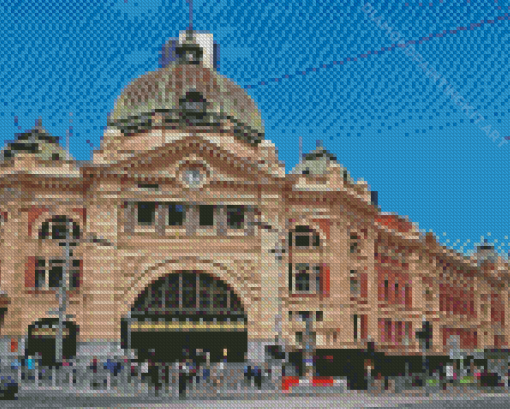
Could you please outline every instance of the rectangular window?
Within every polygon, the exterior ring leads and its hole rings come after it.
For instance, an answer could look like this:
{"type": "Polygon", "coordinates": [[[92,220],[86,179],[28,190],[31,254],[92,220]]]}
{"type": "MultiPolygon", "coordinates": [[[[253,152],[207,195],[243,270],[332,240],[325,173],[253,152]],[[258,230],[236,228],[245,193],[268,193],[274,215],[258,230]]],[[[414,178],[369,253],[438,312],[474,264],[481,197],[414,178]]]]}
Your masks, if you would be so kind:
{"type": "Polygon", "coordinates": [[[320,265],[310,265],[306,263],[299,263],[294,265],[294,271],[292,264],[289,264],[289,290],[295,294],[303,293],[308,294],[318,294],[321,288],[321,269],[320,265]]]}
{"type": "Polygon", "coordinates": [[[288,272],[289,288],[289,292],[292,293],[293,291],[293,266],[290,262],[288,265],[288,272]]]}
{"type": "Polygon", "coordinates": [[[72,268],[70,274],[71,279],[70,286],[71,289],[76,289],[80,287],[80,274],[81,260],[72,260],[72,268]]]}
{"type": "Polygon", "coordinates": [[[52,288],[59,288],[62,282],[63,272],[63,268],[60,264],[60,266],[52,266],[50,270],[49,271],[49,287],[52,288]]]}
{"type": "Polygon", "coordinates": [[[323,311],[316,311],[316,321],[319,322],[323,321],[323,311]]]}
{"type": "Polygon", "coordinates": [[[227,222],[228,228],[236,229],[240,229],[244,228],[245,215],[245,211],[244,206],[227,206],[227,222]]]}
{"type": "Polygon", "coordinates": [[[384,284],[384,300],[387,301],[389,300],[389,283],[388,279],[385,279],[384,284]]]}
{"type": "Polygon", "coordinates": [[[199,206],[199,225],[202,227],[209,227],[214,226],[214,206],[212,205],[203,205],[199,206]]]}
{"type": "Polygon", "coordinates": [[[46,286],[46,272],[45,261],[44,259],[40,259],[36,261],[35,282],[35,288],[45,288],[46,286]]]}
{"type": "Polygon", "coordinates": [[[310,247],[310,235],[308,234],[296,234],[295,239],[296,243],[296,247],[310,247]]]}
{"type": "Polygon", "coordinates": [[[137,206],[138,212],[138,224],[140,225],[149,226],[154,225],[155,221],[155,217],[156,203],[152,202],[138,202],[137,206]]]}
{"type": "Polygon", "coordinates": [[[309,264],[296,264],[296,292],[310,292],[310,279],[309,264]]]}
{"type": "Polygon", "coordinates": [[[138,188],[145,189],[157,190],[159,189],[159,185],[157,184],[138,184],[138,188]]]}
{"type": "Polygon", "coordinates": [[[303,342],[303,333],[301,332],[296,332],[295,336],[296,340],[297,345],[298,344],[302,344],[303,342]]]}
{"type": "Polygon", "coordinates": [[[359,328],[358,315],[355,314],[353,317],[353,323],[354,327],[353,330],[354,336],[354,340],[358,340],[359,332],[359,328]]]}
{"type": "Polygon", "coordinates": [[[355,270],[350,270],[350,285],[351,295],[355,296],[359,296],[360,294],[360,282],[357,271],[355,270]]]}
{"type": "Polygon", "coordinates": [[[180,204],[170,204],[168,208],[169,211],[168,216],[168,225],[171,226],[183,226],[185,218],[185,210],[184,205],[180,204]]]}

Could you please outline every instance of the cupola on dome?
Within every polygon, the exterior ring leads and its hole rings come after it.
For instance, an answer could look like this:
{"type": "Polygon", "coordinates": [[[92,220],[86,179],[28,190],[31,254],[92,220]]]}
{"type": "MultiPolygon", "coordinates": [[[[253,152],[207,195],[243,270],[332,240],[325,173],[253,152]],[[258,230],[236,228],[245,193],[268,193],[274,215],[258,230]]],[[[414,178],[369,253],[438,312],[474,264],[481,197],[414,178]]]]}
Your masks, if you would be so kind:
{"type": "Polygon", "coordinates": [[[255,103],[245,91],[229,79],[221,75],[211,67],[203,63],[203,53],[200,47],[189,34],[174,51],[176,59],[165,67],[141,76],[130,83],[116,100],[115,107],[108,120],[108,125],[118,127],[125,134],[137,133],[144,127],[150,127],[153,115],[157,113],[164,115],[164,125],[179,122],[181,126],[187,122],[196,122],[191,112],[191,120],[187,117],[190,112],[190,107],[201,110],[202,124],[221,126],[227,124],[234,129],[236,136],[253,144],[258,144],[264,137],[264,128],[260,113],[255,103]]]}

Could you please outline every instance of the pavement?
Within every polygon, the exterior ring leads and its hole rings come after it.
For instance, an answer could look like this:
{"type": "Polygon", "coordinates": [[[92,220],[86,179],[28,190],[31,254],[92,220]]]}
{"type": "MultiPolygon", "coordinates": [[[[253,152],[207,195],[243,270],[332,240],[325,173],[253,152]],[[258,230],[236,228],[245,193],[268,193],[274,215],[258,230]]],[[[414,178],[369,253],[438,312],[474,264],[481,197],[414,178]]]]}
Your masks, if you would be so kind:
{"type": "Polygon", "coordinates": [[[401,407],[434,408],[441,407],[478,408],[482,405],[489,407],[510,407],[510,395],[506,393],[483,393],[468,395],[461,391],[454,393],[440,393],[415,395],[386,393],[377,395],[371,394],[365,391],[347,391],[341,394],[315,395],[300,394],[292,393],[288,394],[259,392],[234,396],[223,395],[215,399],[211,398],[199,400],[187,398],[183,400],[174,397],[166,396],[157,398],[144,395],[140,396],[76,396],[48,396],[44,393],[20,396],[17,401],[4,401],[0,402],[1,407],[31,408],[80,407],[102,407],[159,408],[163,407],[182,408],[196,407],[213,408],[256,408],[278,406],[289,408],[300,407],[320,408],[333,407],[349,408],[382,407],[401,407]]]}

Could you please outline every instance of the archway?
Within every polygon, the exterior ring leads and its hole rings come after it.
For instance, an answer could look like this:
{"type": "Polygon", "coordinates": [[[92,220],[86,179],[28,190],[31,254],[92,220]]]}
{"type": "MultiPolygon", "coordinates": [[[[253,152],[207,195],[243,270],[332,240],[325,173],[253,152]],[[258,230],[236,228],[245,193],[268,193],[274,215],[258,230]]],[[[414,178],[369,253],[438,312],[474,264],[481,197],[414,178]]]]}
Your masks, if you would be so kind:
{"type": "Polygon", "coordinates": [[[170,362],[179,361],[185,349],[191,357],[198,348],[210,353],[211,362],[222,360],[224,349],[227,349],[227,358],[229,362],[243,362],[247,351],[247,317],[239,297],[224,281],[202,271],[188,270],[166,275],[151,283],[139,294],[131,308],[130,317],[123,318],[121,325],[122,348],[136,351],[139,359],[143,360],[147,358],[149,351],[154,350],[156,360],[170,362]]]}
{"type": "MultiPolygon", "coordinates": [[[[48,366],[55,364],[56,338],[58,331],[58,318],[43,318],[28,326],[28,338],[26,348],[25,355],[30,356],[35,356],[39,352],[42,356],[43,365],[48,366]]],[[[64,321],[63,342],[63,346],[62,350],[64,359],[69,359],[76,356],[76,343],[78,330],[78,326],[72,321],[64,321]]]]}

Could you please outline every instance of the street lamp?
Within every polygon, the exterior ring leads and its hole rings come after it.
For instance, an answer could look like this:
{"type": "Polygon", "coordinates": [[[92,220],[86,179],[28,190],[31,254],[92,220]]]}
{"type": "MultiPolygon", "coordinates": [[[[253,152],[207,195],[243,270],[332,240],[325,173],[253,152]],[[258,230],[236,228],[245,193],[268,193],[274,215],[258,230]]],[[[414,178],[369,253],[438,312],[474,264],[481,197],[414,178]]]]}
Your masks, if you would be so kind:
{"type": "Polygon", "coordinates": [[[70,240],[70,236],[72,231],[72,222],[70,219],[66,219],[66,237],[64,243],[58,243],[65,246],[64,252],[65,264],[62,273],[59,289],[58,297],[59,301],[58,316],[58,331],[56,339],[56,348],[55,357],[56,363],[61,363],[63,358],[63,331],[64,321],[67,317],[66,313],[67,305],[67,288],[68,290],[67,279],[70,262],[70,258],[72,255],[70,248],[72,244],[70,240]]]}
{"type": "Polygon", "coordinates": [[[64,322],[69,318],[73,317],[73,315],[66,315],[67,305],[67,295],[70,260],[73,255],[71,250],[71,246],[76,246],[78,242],[83,243],[87,242],[107,246],[116,246],[104,239],[99,238],[93,234],[85,238],[78,237],[74,238],[71,236],[73,229],[73,223],[70,219],[66,219],[66,239],[58,245],[64,246],[64,257],[65,261],[58,293],[59,307],[57,311],[51,311],[50,314],[58,314],[58,330],[55,342],[55,359],[56,363],[62,363],[63,355],[63,336],[64,322]]]}
{"type": "Polygon", "coordinates": [[[416,331],[416,335],[418,339],[420,339],[422,347],[423,369],[424,374],[423,381],[425,385],[426,379],[427,364],[426,359],[426,353],[430,345],[429,345],[431,341],[432,337],[432,329],[430,323],[426,319],[425,315],[423,315],[422,320],[422,331],[416,331]]]}

